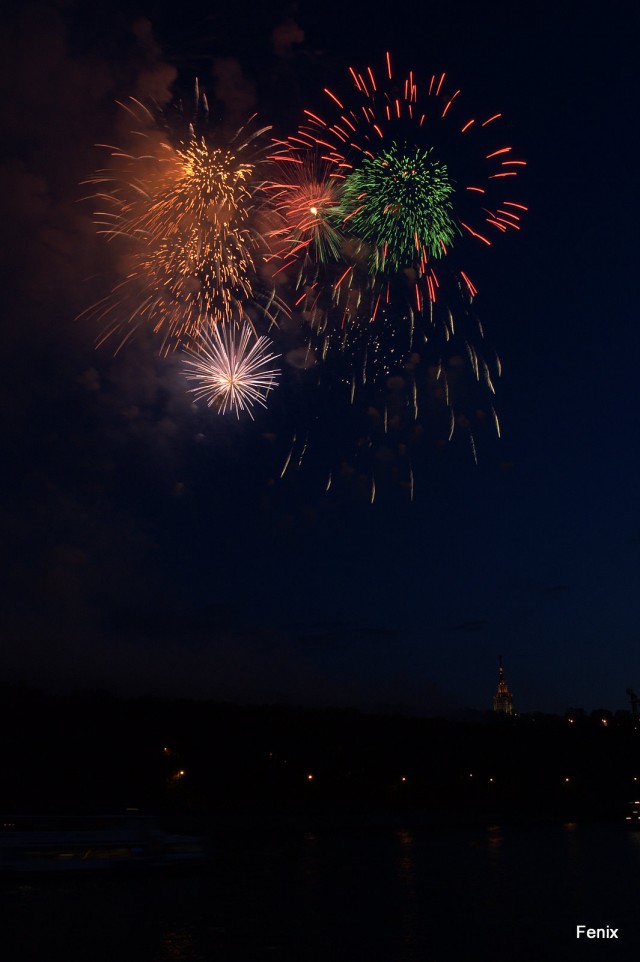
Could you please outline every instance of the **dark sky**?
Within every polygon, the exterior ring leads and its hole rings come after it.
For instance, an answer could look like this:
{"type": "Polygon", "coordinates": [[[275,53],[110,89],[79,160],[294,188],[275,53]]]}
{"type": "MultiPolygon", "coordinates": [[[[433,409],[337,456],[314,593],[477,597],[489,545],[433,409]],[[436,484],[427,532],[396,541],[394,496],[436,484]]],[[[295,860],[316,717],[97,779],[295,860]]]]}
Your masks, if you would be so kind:
{"type": "MultiPolygon", "coordinates": [[[[631,9],[624,5],[461,3],[380,8],[352,2],[246,5],[142,2],[135,4],[28,3],[3,16],[4,197],[1,300],[3,331],[3,679],[55,687],[98,686],[124,692],[194,694],[235,700],[406,707],[423,712],[490,707],[500,652],[517,708],[523,711],[626,706],[625,688],[640,686],[637,606],[640,541],[637,371],[640,345],[636,303],[636,56],[631,9]],[[505,366],[497,397],[503,437],[480,445],[478,465],[459,439],[424,454],[412,504],[400,488],[385,490],[373,505],[354,488],[330,498],[302,474],[278,480],[286,431],[278,419],[236,422],[192,405],[178,358],[161,359],[154,338],[141,334],[116,357],[108,346],[96,351],[97,323],[76,317],[117,282],[115,254],[95,232],[83,182],[104,159],[94,144],[111,143],[123,133],[117,101],[129,96],[166,102],[172,92],[190,90],[195,76],[224,103],[228,120],[253,109],[281,130],[296,124],[302,107],[352,62],[381,64],[387,47],[418,74],[446,70],[473,101],[507,114],[515,144],[530,163],[520,193],[530,208],[523,230],[476,257],[477,311],[505,366]]],[[[324,437],[313,456],[331,458],[324,437]]]]}

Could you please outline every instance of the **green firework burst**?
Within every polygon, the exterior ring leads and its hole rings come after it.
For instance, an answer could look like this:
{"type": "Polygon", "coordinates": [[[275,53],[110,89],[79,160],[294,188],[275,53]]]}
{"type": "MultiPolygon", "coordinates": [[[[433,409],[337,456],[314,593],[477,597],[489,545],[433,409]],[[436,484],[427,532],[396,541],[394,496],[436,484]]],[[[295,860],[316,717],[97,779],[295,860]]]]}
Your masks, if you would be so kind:
{"type": "Polygon", "coordinates": [[[371,272],[399,270],[426,262],[427,257],[440,258],[458,232],[454,221],[452,198],[454,188],[448,174],[446,165],[435,160],[430,149],[421,149],[414,146],[399,147],[394,143],[371,159],[367,157],[359,168],[345,178],[339,209],[345,231],[373,246],[369,262],[371,272]]]}

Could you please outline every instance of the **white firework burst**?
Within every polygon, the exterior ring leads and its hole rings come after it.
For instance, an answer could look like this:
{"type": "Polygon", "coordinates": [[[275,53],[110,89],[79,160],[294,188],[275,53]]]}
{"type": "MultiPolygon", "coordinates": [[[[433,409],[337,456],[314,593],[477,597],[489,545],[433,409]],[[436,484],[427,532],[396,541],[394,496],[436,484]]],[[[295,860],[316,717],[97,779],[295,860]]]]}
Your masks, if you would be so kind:
{"type": "Polygon", "coordinates": [[[186,349],[190,359],[185,362],[187,379],[196,382],[196,386],[189,389],[197,401],[205,398],[209,407],[216,405],[221,413],[234,410],[238,419],[241,411],[246,411],[253,420],[252,406],[256,404],[266,407],[265,401],[269,391],[277,386],[279,371],[272,363],[280,356],[270,352],[271,340],[264,336],[257,337],[250,326],[245,323],[238,329],[235,325],[226,327],[216,323],[212,331],[202,334],[196,349],[186,349]]]}

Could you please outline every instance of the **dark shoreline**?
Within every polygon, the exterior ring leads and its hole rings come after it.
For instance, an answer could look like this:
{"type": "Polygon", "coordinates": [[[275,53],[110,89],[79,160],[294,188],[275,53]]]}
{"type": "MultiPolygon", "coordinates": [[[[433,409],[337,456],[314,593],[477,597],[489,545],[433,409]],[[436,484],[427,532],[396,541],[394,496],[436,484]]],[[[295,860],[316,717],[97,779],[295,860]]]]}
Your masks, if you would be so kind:
{"type": "Polygon", "coordinates": [[[491,712],[471,720],[364,714],[353,710],[318,710],[273,706],[251,707],[205,702],[151,698],[123,699],[101,693],[83,692],[62,696],[29,690],[0,688],[0,740],[3,759],[0,794],[5,813],[34,814],[151,813],[165,820],[188,818],[245,824],[488,824],[507,821],[625,822],[630,802],[640,797],[640,734],[630,713],[552,716],[494,716],[491,712]]]}

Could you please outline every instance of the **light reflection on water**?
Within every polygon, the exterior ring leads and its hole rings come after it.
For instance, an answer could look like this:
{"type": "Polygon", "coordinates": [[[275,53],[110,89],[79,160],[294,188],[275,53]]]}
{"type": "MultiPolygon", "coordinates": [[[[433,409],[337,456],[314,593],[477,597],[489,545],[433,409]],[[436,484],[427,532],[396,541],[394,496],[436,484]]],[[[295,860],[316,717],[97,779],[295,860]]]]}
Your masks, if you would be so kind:
{"type": "Polygon", "coordinates": [[[500,825],[490,825],[487,829],[487,840],[488,852],[492,855],[501,854],[503,842],[503,837],[500,825]]]}
{"type": "Polygon", "coordinates": [[[399,830],[395,834],[398,845],[395,863],[398,882],[399,912],[399,936],[405,951],[405,959],[409,962],[418,959],[416,942],[416,931],[418,927],[418,914],[421,908],[417,898],[414,853],[415,840],[413,832],[406,830],[399,830]]]}
{"type": "Polygon", "coordinates": [[[161,941],[160,952],[158,956],[158,962],[194,962],[206,959],[198,950],[191,925],[172,927],[163,933],[161,941]]]}
{"type": "Polygon", "coordinates": [[[225,833],[214,839],[215,858],[207,873],[147,874],[138,877],[34,878],[0,882],[1,955],[11,962],[31,962],[60,957],[67,962],[257,962],[266,958],[286,962],[449,962],[509,957],[514,962],[564,962],[575,957],[575,924],[617,925],[625,941],[599,953],[599,959],[629,959],[640,950],[636,892],[640,867],[640,835],[614,825],[489,826],[485,828],[317,829],[308,833],[294,831],[225,833]]]}

